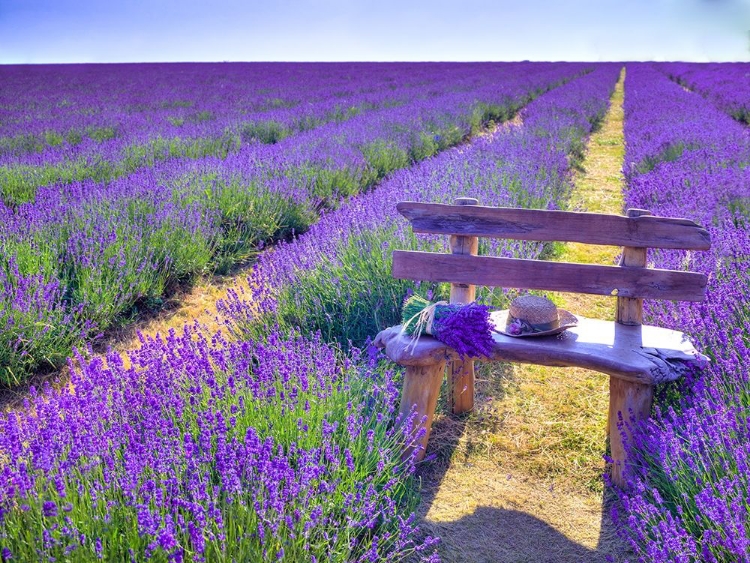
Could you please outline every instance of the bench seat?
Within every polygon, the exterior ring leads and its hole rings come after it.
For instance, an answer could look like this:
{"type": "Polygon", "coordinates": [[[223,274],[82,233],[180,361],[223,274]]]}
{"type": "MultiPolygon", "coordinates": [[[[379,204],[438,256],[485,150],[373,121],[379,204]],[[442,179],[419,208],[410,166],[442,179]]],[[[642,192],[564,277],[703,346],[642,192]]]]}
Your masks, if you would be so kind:
{"type": "MultiPolygon", "coordinates": [[[[580,324],[556,336],[516,338],[493,332],[494,345],[491,357],[474,358],[478,361],[506,361],[564,367],[580,367],[604,373],[624,380],[650,385],[671,381],[680,378],[693,362],[705,363],[706,358],[698,352],[682,332],[648,325],[629,326],[610,321],[578,317],[580,324]]],[[[456,360],[460,358],[454,350],[432,337],[423,335],[413,347],[411,336],[401,333],[401,325],[382,330],[373,341],[376,346],[385,349],[386,355],[395,363],[405,366],[429,366],[444,360],[456,360]]]]}

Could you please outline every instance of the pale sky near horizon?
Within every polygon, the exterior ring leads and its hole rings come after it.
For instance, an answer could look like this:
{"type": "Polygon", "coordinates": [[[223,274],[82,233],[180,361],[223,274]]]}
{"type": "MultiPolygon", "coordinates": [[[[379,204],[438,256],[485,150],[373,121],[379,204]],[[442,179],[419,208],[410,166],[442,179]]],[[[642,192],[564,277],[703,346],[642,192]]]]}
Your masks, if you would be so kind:
{"type": "Polygon", "coordinates": [[[99,62],[236,61],[387,61],[620,60],[750,61],[750,0],[470,0],[458,2],[415,0],[269,0],[265,2],[230,0],[201,1],[193,0],[0,0],[0,64],[99,62]]]}

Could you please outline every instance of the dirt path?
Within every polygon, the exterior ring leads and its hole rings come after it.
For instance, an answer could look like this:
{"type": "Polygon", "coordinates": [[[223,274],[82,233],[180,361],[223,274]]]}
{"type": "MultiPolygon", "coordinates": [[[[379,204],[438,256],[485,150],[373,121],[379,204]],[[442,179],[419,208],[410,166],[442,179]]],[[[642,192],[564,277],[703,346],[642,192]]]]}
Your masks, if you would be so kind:
{"type": "Polygon", "coordinates": [[[189,290],[175,294],[158,314],[151,319],[139,320],[125,327],[110,337],[112,348],[121,352],[133,349],[139,346],[138,332],[148,337],[158,334],[166,334],[172,329],[180,331],[185,324],[200,323],[211,335],[222,327],[218,319],[217,302],[227,297],[227,291],[232,288],[247,287],[247,278],[253,266],[249,264],[238,269],[230,275],[201,277],[189,290]]]}
{"type": "MultiPolygon", "coordinates": [[[[435,453],[436,459],[420,470],[425,492],[419,511],[425,533],[442,537],[441,556],[446,563],[549,563],[623,561],[627,551],[614,533],[606,507],[608,495],[603,486],[605,431],[608,406],[608,377],[598,373],[579,369],[496,364],[478,371],[477,409],[462,421],[444,416],[436,419],[428,455],[435,453]]],[[[597,212],[622,213],[623,111],[623,75],[618,83],[602,128],[591,136],[584,165],[585,171],[577,175],[570,209],[597,212]]],[[[613,319],[614,303],[609,297],[557,294],[557,305],[584,316],[613,319]]],[[[619,249],[567,243],[554,260],[613,264],[619,249]]]]}
{"type": "MultiPolygon", "coordinates": [[[[198,279],[190,286],[179,290],[167,298],[162,308],[152,316],[138,319],[120,328],[108,331],[103,340],[96,345],[95,352],[103,354],[107,348],[122,353],[140,346],[139,333],[145,336],[165,335],[172,329],[179,332],[186,323],[199,323],[211,334],[216,332],[221,326],[217,316],[216,304],[218,300],[226,297],[228,288],[247,287],[247,276],[253,264],[239,268],[229,276],[205,276],[198,279]]],[[[68,366],[63,366],[59,371],[35,374],[23,385],[13,388],[0,390],[0,412],[20,407],[24,399],[28,397],[30,385],[40,389],[47,383],[56,386],[67,384],[68,366]]],[[[128,359],[123,357],[127,365],[128,359]]]]}

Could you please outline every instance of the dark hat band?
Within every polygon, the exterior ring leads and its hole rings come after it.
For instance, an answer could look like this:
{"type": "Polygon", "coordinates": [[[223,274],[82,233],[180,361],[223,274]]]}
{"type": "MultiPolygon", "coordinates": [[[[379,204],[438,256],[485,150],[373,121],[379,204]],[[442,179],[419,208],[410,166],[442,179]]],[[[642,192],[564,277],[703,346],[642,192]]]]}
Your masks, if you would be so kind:
{"type": "Polygon", "coordinates": [[[549,322],[545,323],[532,324],[525,320],[515,318],[509,311],[506,324],[508,326],[516,322],[522,326],[525,332],[543,332],[556,329],[560,327],[559,317],[549,322]]]}

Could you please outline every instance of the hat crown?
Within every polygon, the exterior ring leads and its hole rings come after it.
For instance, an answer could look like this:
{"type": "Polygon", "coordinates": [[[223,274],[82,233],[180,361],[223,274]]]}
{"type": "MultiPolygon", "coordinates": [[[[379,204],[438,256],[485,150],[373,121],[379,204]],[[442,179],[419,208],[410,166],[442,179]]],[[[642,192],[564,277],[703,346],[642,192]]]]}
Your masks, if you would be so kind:
{"type": "Polygon", "coordinates": [[[504,326],[504,329],[497,329],[503,334],[514,337],[525,336],[541,336],[557,334],[578,324],[578,319],[571,313],[563,309],[558,309],[553,302],[544,297],[532,295],[524,295],[513,300],[506,311],[499,312],[497,326],[504,326]]]}
{"type": "Polygon", "coordinates": [[[533,325],[549,323],[553,323],[559,319],[557,308],[552,301],[544,297],[532,295],[527,295],[516,298],[512,301],[509,307],[510,314],[513,318],[525,321],[533,325]]]}

